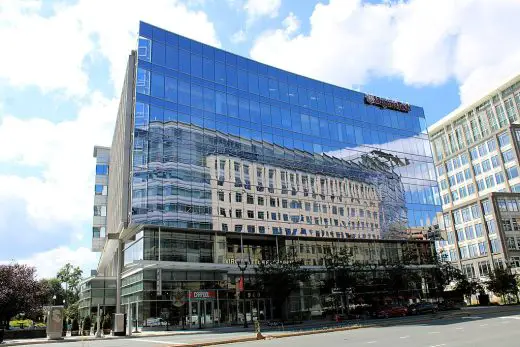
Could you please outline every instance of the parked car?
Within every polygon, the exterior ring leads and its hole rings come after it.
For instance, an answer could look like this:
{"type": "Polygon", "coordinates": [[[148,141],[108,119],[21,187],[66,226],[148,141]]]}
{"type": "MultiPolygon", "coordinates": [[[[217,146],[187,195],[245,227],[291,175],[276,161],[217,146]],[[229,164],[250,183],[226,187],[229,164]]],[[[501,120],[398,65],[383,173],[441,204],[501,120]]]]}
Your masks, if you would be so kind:
{"type": "Polygon", "coordinates": [[[422,302],[418,303],[409,305],[408,310],[409,314],[414,315],[428,313],[436,313],[439,309],[437,304],[435,303],[425,302],[422,302]]]}
{"type": "Polygon", "coordinates": [[[384,307],[378,310],[376,314],[378,318],[401,317],[405,316],[408,314],[408,310],[406,307],[402,306],[394,305],[396,306],[390,306],[384,307]]]}

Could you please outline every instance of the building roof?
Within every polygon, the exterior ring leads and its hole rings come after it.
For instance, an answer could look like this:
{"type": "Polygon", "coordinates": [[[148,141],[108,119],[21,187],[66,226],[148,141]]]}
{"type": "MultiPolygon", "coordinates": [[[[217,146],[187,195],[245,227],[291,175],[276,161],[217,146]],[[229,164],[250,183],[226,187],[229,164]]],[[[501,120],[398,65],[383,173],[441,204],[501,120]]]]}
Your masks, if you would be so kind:
{"type": "Polygon", "coordinates": [[[98,145],[94,146],[94,148],[93,157],[97,157],[98,155],[98,151],[105,151],[110,152],[110,147],[102,146],[96,146],[98,145]]]}
{"type": "Polygon", "coordinates": [[[446,125],[452,122],[468,112],[472,110],[491,98],[495,95],[503,91],[508,88],[512,85],[520,81],[520,74],[517,74],[503,82],[498,86],[494,88],[489,90],[485,95],[471,103],[463,104],[433,124],[428,128],[428,133],[432,133],[442,129],[446,125]]]}

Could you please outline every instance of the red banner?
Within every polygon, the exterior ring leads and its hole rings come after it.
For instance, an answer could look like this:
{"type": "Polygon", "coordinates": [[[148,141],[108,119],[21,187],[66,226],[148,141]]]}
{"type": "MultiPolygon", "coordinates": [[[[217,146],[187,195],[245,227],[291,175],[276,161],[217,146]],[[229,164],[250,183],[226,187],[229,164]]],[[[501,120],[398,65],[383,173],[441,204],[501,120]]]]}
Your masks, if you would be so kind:
{"type": "Polygon", "coordinates": [[[238,287],[240,292],[243,292],[244,290],[244,278],[245,277],[241,276],[238,283],[238,287]]]}

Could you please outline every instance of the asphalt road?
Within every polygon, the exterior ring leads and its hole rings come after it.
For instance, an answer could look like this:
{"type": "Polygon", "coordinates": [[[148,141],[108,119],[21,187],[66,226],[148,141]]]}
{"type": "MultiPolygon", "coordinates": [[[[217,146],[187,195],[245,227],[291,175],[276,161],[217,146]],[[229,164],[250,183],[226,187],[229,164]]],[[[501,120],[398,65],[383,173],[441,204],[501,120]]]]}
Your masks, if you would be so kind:
{"type": "MultiPolygon", "coordinates": [[[[332,347],[336,346],[363,347],[401,347],[405,346],[414,347],[454,347],[458,346],[491,347],[518,347],[520,339],[520,313],[518,309],[511,313],[481,312],[475,312],[469,317],[461,317],[438,319],[424,323],[417,322],[413,319],[397,320],[379,320],[380,323],[399,323],[395,326],[366,328],[354,330],[267,340],[242,343],[228,344],[229,347],[241,347],[245,346],[258,347],[285,346],[311,347],[320,346],[332,347]]],[[[182,335],[135,338],[92,340],[76,342],[46,344],[41,346],[56,347],[119,347],[128,346],[133,347],[156,346],[181,346],[185,344],[213,341],[231,338],[251,336],[252,332],[235,332],[231,333],[213,333],[193,335],[182,335]]],[[[276,335],[284,332],[268,332],[267,335],[276,335]]]]}
{"type": "MultiPolygon", "coordinates": [[[[442,320],[437,322],[419,325],[409,324],[390,327],[372,328],[295,337],[247,343],[247,346],[258,347],[290,346],[307,347],[324,346],[331,347],[335,346],[364,347],[406,347],[460,347],[464,346],[479,347],[518,347],[520,343],[520,315],[508,315],[498,316],[494,315],[490,317],[481,317],[477,316],[442,320]]],[[[227,344],[228,347],[244,347],[245,343],[227,344]]]]}

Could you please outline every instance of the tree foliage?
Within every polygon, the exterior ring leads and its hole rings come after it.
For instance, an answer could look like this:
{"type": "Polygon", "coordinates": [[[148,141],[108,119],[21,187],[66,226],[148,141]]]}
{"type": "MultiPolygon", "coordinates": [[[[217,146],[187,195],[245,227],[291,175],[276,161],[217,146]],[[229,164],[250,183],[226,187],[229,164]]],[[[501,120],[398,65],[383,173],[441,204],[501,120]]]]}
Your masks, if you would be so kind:
{"type": "Polygon", "coordinates": [[[0,325],[9,326],[9,320],[17,314],[24,313],[26,317],[34,317],[41,316],[41,309],[45,301],[46,292],[44,287],[36,278],[36,269],[27,265],[15,264],[0,265],[0,325]]]}
{"type": "Polygon", "coordinates": [[[510,294],[518,295],[518,288],[517,284],[516,277],[509,268],[496,267],[493,271],[489,273],[489,279],[486,283],[487,289],[498,295],[503,296],[510,294]]]}
{"type": "Polygon", "coordinates": [[[56,278],[52,278],[48,279],[40,279],[40,283],[44,292],[44,303],[49,305],[54,304],[58,305],[62,303],[65,298],[65,292],[63,288],[60,280],[56,278]],[[54,298],[55,295],[55,300],[54,298]]]}
{"type": "Polygon", "coordinates": [[[83,272],[78,266],[74,267],[71,263],[67,263],[60,269],[57,275],[57,279],[61,281],[61,283],[65,284],[65,299],[67,304],[76,302],[79,298],[79,284],[81,280],[83,272]]]}
{"type": "Polygon", "coordinates": [[[477,293],[483,290],[482,286],[476,281],[468,279],[464,274],[460,273],[456,281],[455,291],[459,293],[461,295],[465,297],[468,297],[477,293]]]}
{"type": "Polygon", "coordinates": [[[262,263],[256,267],[256,282],[260,290],[264,291],[267,295],[273,299],[276,310],[280,313],[284,311],[279,312],[292,291],[298,288],[301,282],[307,282],[310,278],[310,271],[301,267],[304,265],[303,260],[298,260],[293,252],[280,252],[278,259],[272,260],[262,263]]]}

